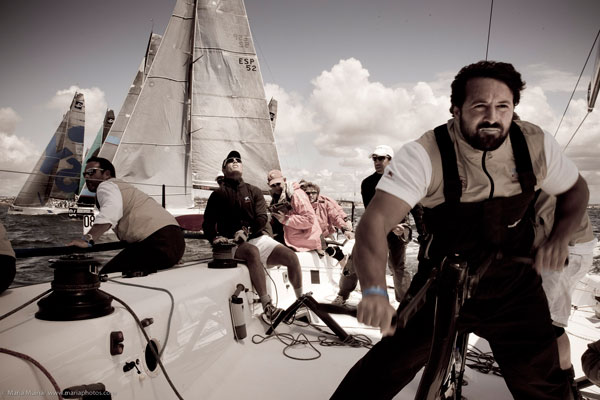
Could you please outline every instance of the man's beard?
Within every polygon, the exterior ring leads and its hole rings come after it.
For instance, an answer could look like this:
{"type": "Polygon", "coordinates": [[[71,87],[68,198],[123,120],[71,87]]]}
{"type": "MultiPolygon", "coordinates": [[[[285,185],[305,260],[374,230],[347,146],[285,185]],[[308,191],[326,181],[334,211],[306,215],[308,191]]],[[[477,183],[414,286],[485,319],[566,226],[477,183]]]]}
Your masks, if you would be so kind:
{"type": "Polygon", "coordinates": [[[492,124],[488,122],[483,122],[477,125],[475,132],[469,132],[462,128],[465,126],[461,117],[460,121],[461,125],[461,129],[464,139],[475,149],[483,151],[492,151],[497,149],[505,140],[508,134],[508,130],[504,128],[501,124],[497,123],[492,124]]]}

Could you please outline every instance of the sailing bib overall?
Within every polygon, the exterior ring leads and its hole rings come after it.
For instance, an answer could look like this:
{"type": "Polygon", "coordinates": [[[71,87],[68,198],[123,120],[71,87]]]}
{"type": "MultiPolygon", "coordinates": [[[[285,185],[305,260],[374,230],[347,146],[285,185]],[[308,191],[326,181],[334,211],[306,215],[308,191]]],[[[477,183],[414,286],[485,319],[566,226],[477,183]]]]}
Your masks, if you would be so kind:
{"type": "MultiPolygon", "coordinates": [[[[458,318],[458,332],[473,332],[489,341],[506,383],[515,399],[570,399],[570,394],[565,375],[559,368],[557,348],[545,295],[541,286],[541,280],[531,265],[517,262],[514,257],[530,257],[533,240],[533,209],[535,178],[526,141],[519,127],[513,123],[510,129],[510,138],[522,193],[513,196],[492,198],[477,202],[461,203],[462,186],[459,177],[454,147],[445,124],[435,129],[435,136],[442,160],[445,203],[425,210],[426,226],[432,237],[427,253],[428,259],[420,259],[419,268],[408,292],[414,294],[422,286],[434,265],[439,265],[445,256],[457,254],[468,264],[470,276],[480,274],[478,285],[470,298],[464,303],[458,318]]],[[[332,398],[361,394],[369,398],[390,399],[411,381],[428,360],[432,337],[435,306],[435,294],[431,289],[426,303],[409,321],[405,329],[397,329],[393,337],[385,337],[349,371],[332,398]]]]}

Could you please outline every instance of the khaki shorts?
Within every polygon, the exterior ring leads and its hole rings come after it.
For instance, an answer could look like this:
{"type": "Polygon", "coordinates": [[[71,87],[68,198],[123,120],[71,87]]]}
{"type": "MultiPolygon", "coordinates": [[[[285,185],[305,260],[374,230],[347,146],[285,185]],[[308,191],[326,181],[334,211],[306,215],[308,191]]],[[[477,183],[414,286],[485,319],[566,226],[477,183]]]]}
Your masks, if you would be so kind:
{"type": "Polygon", "coordinates": [[[591,268],[593,263],[593,252],[594,248],[597,243],[597,238],[589,242],[569,246],[569,263],[560,271],[550,271],[544,270],[542,273],[542,285],[546,294],[553,324],[557,326],[567,327],[569,318],[571,311],[571,304],[572,294],[578,281],[584,277],[591,268]]]}
{"type": "Polygon", "coordinates": [[[263,235],[249,240],[247,242],[257,247],[260,256],[260,260],[266,268],[267,266],[267,260],[276,246],[280,245],[282,244],[267,235],[263,235]]]}

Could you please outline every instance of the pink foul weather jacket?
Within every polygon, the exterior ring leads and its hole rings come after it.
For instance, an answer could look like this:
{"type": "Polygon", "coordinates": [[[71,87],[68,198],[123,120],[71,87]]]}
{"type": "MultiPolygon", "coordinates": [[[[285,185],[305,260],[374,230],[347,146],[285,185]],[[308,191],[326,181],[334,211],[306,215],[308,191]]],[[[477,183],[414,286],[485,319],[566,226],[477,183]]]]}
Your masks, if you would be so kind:
{"type": "Polygon", "coordinates": [[[287,245],[298,251],[321,250],[321,230],[318,219],[308,197],[298,184],[293,182],[293,193],[291,196],[290,201],[292,208],[287,214],[283,222],[284,238],[287,245]]]}

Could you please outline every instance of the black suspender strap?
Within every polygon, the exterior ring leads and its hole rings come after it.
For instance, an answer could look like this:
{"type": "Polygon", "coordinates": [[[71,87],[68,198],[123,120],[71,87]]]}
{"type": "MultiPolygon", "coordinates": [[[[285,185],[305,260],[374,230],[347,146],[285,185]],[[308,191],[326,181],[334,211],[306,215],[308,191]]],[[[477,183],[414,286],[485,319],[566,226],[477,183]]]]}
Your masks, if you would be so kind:
{"type": "Polygon", "coordinates": [[[456,156],[453,143],[451,140],[446,124],[438,126],[434,130],[437,144],[440,152],[443,172],[444,190],[445,202],[451,202],[458,203],[462,194],[462,185],[459,177],[456,156]]]}
{"type": "Polygon", "coordinates": [[[510,137],[519,181],[523,192],[533,191],[537,181],[533,170],[529,150],[524,136],[520,128],[516,123],[512,122],[510,129],[510,137]]]}

